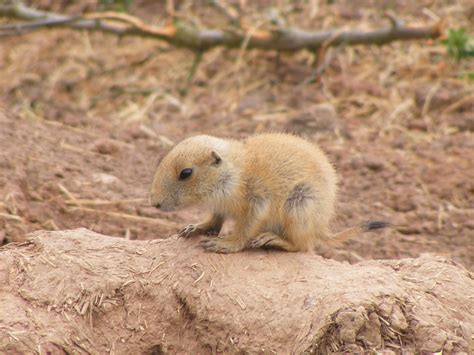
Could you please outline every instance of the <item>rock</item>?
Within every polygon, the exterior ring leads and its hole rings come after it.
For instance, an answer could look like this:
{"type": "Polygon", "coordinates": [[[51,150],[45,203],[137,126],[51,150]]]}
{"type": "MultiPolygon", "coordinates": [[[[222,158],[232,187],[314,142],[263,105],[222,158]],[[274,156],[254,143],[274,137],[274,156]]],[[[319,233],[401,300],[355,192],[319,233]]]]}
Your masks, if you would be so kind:
{"type": "Polygon", "coordinates": [[[365,154],[363,155],[356,155],[351,158],[351,165],[353,169],[359,169],[364,167],[375,172],[381,171],[385,168],[386,162],[382,157],[372,154],[365,154]]]}
{"type": "Polygon", "coordinates": [[[116,153],[119,152],[120,148],[119,144],[116,142],[112,140],[108,139],[100,139],[94,144],[93,149],[95,151],[101,154],[107,155],[111,155],[116,153]]]}
{"type": "Polygon", "coordinates": [[[99,183],[106,185],[116,184],[120,183],[120,179],[113,175],[102,173],[97,173],[92,175],[94,182],[99,183]]]}

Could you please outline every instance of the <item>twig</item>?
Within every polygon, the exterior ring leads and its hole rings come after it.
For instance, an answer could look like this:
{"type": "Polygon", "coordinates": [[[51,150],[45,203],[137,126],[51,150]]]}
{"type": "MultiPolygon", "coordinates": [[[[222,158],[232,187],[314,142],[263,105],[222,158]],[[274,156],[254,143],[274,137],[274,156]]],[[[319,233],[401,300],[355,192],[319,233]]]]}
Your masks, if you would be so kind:
{"type": "Polygon", "coordinates": [[[110,217],[137,222],[152,224],[156,225],[160,225],[171,228],[174,228],[178,227],[176,223],[157,218],[152,218],[134,215],[122,213],[99,210],[83,207],[76,207],[71,209],[71,211],[82,211],[90,213],[102,214],[110,217]]]}
{"type": "Polygon", "coordinates": [[[424,118],[427,114],[429,111],[431,104],[431,102],[434,96],[439,89],[441,85],[439,82],[431,88],[430,89],[426,97],[426,99],[423,106],[421,114],[421,118],[424,118]]]}
{"type": "Polygon", "coordinates": [[[329,51],[329,53],[325,51],[328,49],[322,47],[318,54],[318,63],[313,73],[301,83],[304,85],[311,84],[317,81],[330,65],[341,49],[341,47],[337,47],[333,52],[329,51]],[[325,59],[323,61],[321,57],[325,59]]]}
{"type": "MultiPolygon", "coordinates": [[[[442,115],[446,115],[447,114],[455,111],[466,104],[474,102],[474,94],[472,94],[464,97],[450,105],[445,109],[442,111],[442,115]]],[[[474,106],[474,105],[470,104],[473,106],[474,106]]]]}
{"type": "Polygon", "coordinates": [[[51,19],[35,21],[36,22],[13,24],[8,24],[1,26],[1,31],[4,31],[6,33],[0,33],[0,35],[5,36],[23,34],[27,32],[37,30],[43,28],[51,27],[64,26],[72,23],[78,20],[79,18],[77,15],[72,17],[68,17],[63,19],[51,19]]]}
{"type": "Polygon", "coordinates": [[[202,60],[203,55],[203,51],[197,51],[195,54],[194,59],[188,74],[187,79],[187,83],[185,88],[180,91],[184,97],[187,93],[194,79],[198,67],[202,60]]]}
{"type": "Polygon", "coordinates": [[[240,20],[238,15],[234,9],[227,5],[222,4],[222,2],[218,0],[208,0],[209,4],[214,7],[225,16],[228,20],[231,26],[238,28],[240,27],[240,20]]]}
{"type": "Polygon", "coordinates": [[[114,74],[119,71],[132,68],[141,66],[145,64],[153,59],[157,56],[157,52],[161,53],[169,51],[169,49],[163,48],[159,48],[157,51],[149,54],[145,57],[133,62],[118,65],[114,67],[100,70],[93,70],[88,72],[86,76],[75,80],[76,81],[70,81],[65,84],[69,89],[73,88],[73,87],[82,82],[88,81],[94,79],[96,79],[101,76],[106,75],[114,74]]]}
{"type": "Polygon", "coordinates": [[[50,219],[42,223],[42,226],[46,228],[48,228],[52,230],[56,230],[57,231],[61,229],[57,226],[57,225],[53,219],[50,219]]]}
{"type": "MultiPolygon", "coordinates": [[[[0,6],[0,15],[32,21],[38,21],[31,30],[36,30],[46,27],[62,27],[107,32],[113,34],[154,38],[176,46],[186,47],[196,51],[204,51],[217,46],[223,46],[229,48],[240,48],[246,39],[249,31],[226,31],[218,29],[200,29],[178,20],[173,24],[163,27],[158,27],[146,24],[141,20],[131,15],[109,12],[101,14],[94,13],[78,18],[52,12],[42,11],[28,7],[20,2],[14,2],[13,4],[0,6]],[[39,20],[45,22],[48,26],[40,26],[39,20]]],[[[367,32],[359,31],[308,31],[295,28],[280,28],[276,30],[262,30],[250,35],[246,48],[250,49],[254,48],[263,50],[294,51],[305,49],[314,50],[320,47],[330,39],[329,46],[371,44],[383,45],[392,41],[433,38],[437,38],[442,34],[443,26],[443,20],[432,26],[418,27],[401,26],[401,23],[388,15],[392,23],[390,27],[367,32]]],[[[10,23],[5,31],[5,25],[0,27],[0,34],[11,35],[12,26],[10,23]]],[[[15,28],[21,33],[22,25],[28,28],[28,24],[14,24],[15,28]]]]}
{"type": "MultiPolygon", "coordinates": [[[[332,61],[336,54],[330,52],[330,47],[333,40],[338,36],[340,32],[335,32],[332,37],[327,39],[322,45],[321,47],[314,51],[316,58],[316,69],[312,75],[303,81],[303,84],[307,84],[314,83],[323,73],[330,65],[332,61]]],[[[340,50],[343,45],[341,45],[336,48],[340,50]]]]}
{"type": "Polygon", "coordinates": [[[84,150],[86,149],[79,148],[64,142],[65,141],[61,141],[60,143],[60,147],[74,152],[83,154],[96,156],[100,154],[95,152],[84,150]]]}
{"type": "Polygon", "coordinates": [[[269,14],[268,15],[271,22],[277,29],[283,29],[288,26],[284,18],[280,15],[279,11],[275,8],[272,8],[269,12],[269,14]]]}
{"type": "Polygon", "coordinates": [[[57,185],[59,189],[65,196],[69,198],[69,201],[75,205],[78,205],[77,200],[73,194],[63,185],[59,183],[57,185]]]}
{"type": "Polygon", "coordinates": [[[5,213],[0,213],[0,218],[6,219],[8,220],[12,220],[24,223],[25,222],[23,218],[19,216],[15,215],[13,215],[5,213]]]}
{"type": "Polygon", "coordinates": [[[120,204],[125,203],[139,203],[144,202],[147,200],[143,198],[129,199],[110,201],[108,200],[99,200],[81,199],[77,199],[73,199],[67,200],[64,202],[68,205],[72,205],[77,206],[81,205],[98,206],[103,206],[120,204]]]}
{"type": "Polygon", "coordinates": [[[394,29],[400,28],[403,27],[403,22],[397,19],[394,14],[390,12],[386,12],[384,15],[384,17],[388,18],[391,24],[391,28],[394,29]]]}
{"type": "Polygon", "coordinates": [[[193,283],[194,284],[198,283],[204,276],[205,275],[205,271],[204,270],[201,274],[193,283]]]}

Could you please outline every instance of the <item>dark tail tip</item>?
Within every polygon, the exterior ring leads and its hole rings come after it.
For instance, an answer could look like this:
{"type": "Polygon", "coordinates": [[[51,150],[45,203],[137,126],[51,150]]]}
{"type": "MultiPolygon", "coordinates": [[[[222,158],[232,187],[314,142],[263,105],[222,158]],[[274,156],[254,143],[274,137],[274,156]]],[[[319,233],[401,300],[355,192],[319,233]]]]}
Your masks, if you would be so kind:
{"type": "Polygon", "coordinates": [[[385,228],[388,227],[392,226],[391,225],[389,222],[383,221],[367,221],[363,226],[363,228],[367,231],[385,228]]]}

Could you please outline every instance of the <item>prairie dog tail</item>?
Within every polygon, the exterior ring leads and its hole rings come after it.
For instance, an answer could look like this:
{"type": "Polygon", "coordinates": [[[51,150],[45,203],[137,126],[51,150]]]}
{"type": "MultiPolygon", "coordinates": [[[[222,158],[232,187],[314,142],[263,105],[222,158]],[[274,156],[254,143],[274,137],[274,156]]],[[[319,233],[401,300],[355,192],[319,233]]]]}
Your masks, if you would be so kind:
{"type": "Polygon", "coordinates": [[[340,232],[334,234],[329,238],[336,242],[342,242],[350,239],[362,233],[378,229],[380,229],[393,226],[389,222],[383,221],[369,221],[355,227],[348,228],[340,232]]]}

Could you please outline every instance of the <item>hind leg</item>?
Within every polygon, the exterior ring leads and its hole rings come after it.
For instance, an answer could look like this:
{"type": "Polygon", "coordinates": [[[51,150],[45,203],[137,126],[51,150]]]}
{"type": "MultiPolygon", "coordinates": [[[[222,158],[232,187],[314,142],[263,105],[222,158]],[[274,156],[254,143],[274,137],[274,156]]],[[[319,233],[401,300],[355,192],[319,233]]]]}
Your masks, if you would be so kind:
{"type": "Polygon", "coordinates": [[[301,182],[293,187],[289,193],[282,210],[281,219],[284,230],[284,236],[286,241],[297,247],[298,250],[307,251],[313,250],[316,243],[319,239],[327,234],[327,228],[332,212],[332,204],[330,196],[318,189],[313,183],[307,182],[301,182]]]}
{"type": "Polygon", "coordinates": [[[299,251],[299,249],[294,245],[273,232],[266,232],[259,235],[252,240],[248,245],[252,248],[267,247],[271,247],[281,249],[286,251],[293,252],[299,251]]]}

